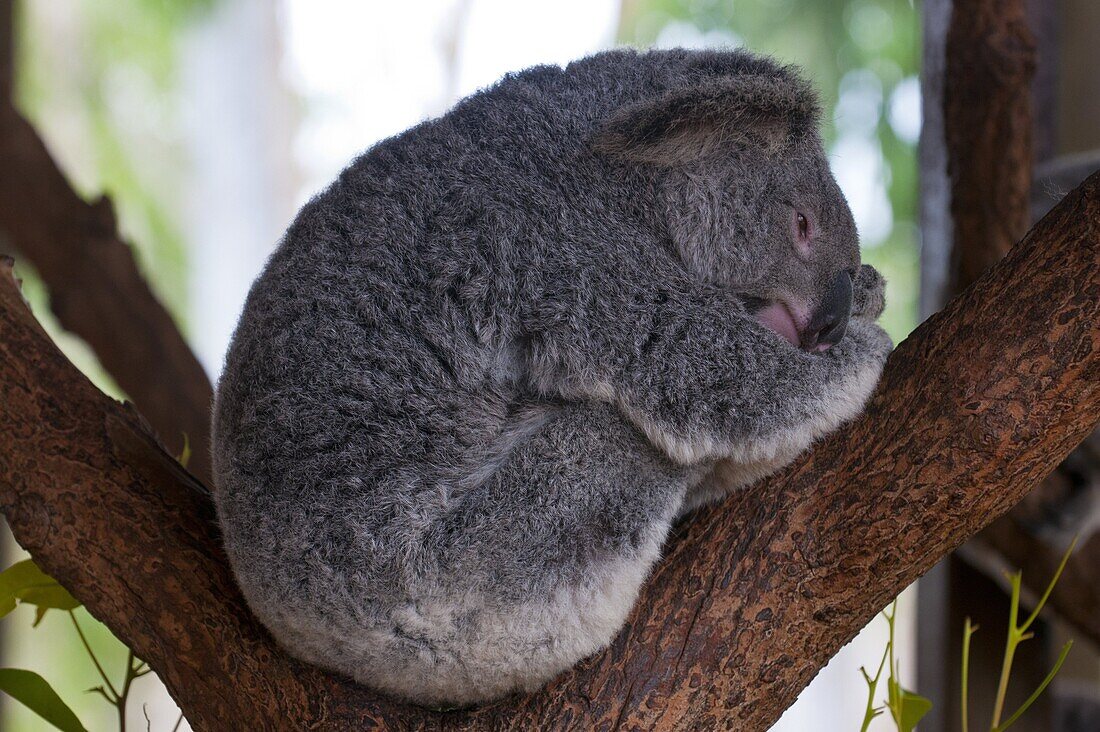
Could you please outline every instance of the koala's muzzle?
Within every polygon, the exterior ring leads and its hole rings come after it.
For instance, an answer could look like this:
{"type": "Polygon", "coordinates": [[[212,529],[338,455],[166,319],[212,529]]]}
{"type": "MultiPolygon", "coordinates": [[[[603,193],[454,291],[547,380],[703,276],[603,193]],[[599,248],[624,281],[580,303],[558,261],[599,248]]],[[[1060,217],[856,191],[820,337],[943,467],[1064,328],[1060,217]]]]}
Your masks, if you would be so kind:
{"type": "Polygon", "coordinates": [[[801,347],[808,351],[823,351],[839,342],[845,334],[851,311],[853,295],[853,286],[851,277],[847,271],[842,271],[837,274],[825,296],[812,316],[808,325],[801,334],[801,347]]]}

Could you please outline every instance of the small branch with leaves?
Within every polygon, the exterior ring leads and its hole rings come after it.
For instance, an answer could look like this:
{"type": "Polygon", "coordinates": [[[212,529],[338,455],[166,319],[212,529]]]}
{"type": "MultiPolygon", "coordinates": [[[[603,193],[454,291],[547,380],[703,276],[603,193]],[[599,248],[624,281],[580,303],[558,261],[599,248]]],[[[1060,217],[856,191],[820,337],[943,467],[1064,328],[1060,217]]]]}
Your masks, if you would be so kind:
{"type": "MultiPolygon", "coordinates": [[[[1018,624],[1022,581],[1022,573],[1018,571],[1008,576],[1011,587],[1010,609],[1007,638],[994,706],[991,717],[990,732],[1003,732],[1020,718],[1034,703],[1052,681],[1064,663],[1073,644],[1070,640],[1063,646],[1052,669],[1033,692],[1014,713],[1002,722],[1006,697],[1016,651],[1020,644],[1032,638],[1031,627],[1045,606],[1066,565],[1077,542],[1074,540],[1064,554],[1054,575],[1030,614],[1022,624],[1018,624]]],[[[969,649],[972,636],[979,629],[967,617],[964,629],[962,672],[962,696],[961,703],[963,732],[967,732],[968,718],[969,649]]]]}
{"type": "MultiPolygon", "coordinates": [[[[129,651],[122,683],[118,687],[114,684],[93,649],[74,611],[82,605],[58,582],[44,573],[30,558],[18,562],[0,573],[0,618],[9,614],[20,604],[35,606],[35,616],[32,627],[37,628],[48,611],[55,610],[66,612],[81,643],[103,683],[87,690],[100,696],[117,709],[119,732],[127,732],[126,715],[134,681],[151,673],[150,667],[129,651]]],[[[30,670],[6,668],[0,670],[0,690],[26,706],[44,720],[63,732],[87,732],[85,728],[71,708],[41,675],[30,670]]],[[[177,729],[182,720],[182,714],[173,729],[177,729]]]]}
{"type": "MultiPolygon", "coordinates": [[[[881,614],[889,626],[889,638],[877,671],[873,677],[861,666],[860,671],[868,688],[868,700],[860,732],[867,732],[873,720],[888,710],[898,732],[913,732],[919,722],[933,707],[932,701],[901,686],[899,668],[894,656],[895,623],[897,615],[897,599],[881,614]],[[878,685],[888,660],[887,699],[880,706],[875,706],[878,685]]],[[[1064,554],[1057,570],[1030,614],[1022,624],[1018,624],[1022,578],[1022,573],[1018,571],[1008,576],[1012,589],[1007,640],[995,703],[992,711],[989,732],[1004,732],[1029,709],[1053,680],[1063,665],[1072,645],[1072,640],[1064,645],[1052,669],[1027,699],[1005,721],[1001,721],[1015,654],[1019,645],[1034,636],[1029,629],[1039,616],[1059,579],[1076,544],[1076,539],[1064,554]]],[[[963,630],[961,673],[961,732],[969,731],[969,664],[971,640],[978,627],[967,617],[963,630]]]]}
{"type": "Polygon", "coordinates": [[[888,710],[898,732],[911,732],[932,707],[930,700],[904,688],[901,683],[899,662],[895,657],[895,634],[897,611],[897,599],[895,599],[888,610],[881,613],[888,624],[888,641],[878,668],[874,677],[870,677],[865,668],[861,667],[860,671],[868,687],[868,698],[866,710],[860,732],[867,732],[873,719],[888,710]],[[887,696],[883,704],[876,707],[875,700],[878,684],[888,660],[887,696]]]}

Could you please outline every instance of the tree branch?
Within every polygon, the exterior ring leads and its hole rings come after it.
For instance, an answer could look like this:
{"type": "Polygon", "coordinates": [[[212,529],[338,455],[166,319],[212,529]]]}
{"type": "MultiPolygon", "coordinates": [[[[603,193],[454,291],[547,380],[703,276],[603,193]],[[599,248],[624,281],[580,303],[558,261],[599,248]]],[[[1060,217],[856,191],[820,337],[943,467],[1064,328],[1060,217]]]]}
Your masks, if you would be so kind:
{"type": "Polygon", "coordinates": [[[157,300],[136,266],[130,247],[120,240],[112,207],[105,197],[89,205],[73,191],[31,125],[5,100],[0,100],[0,211],[0,227],[17,251],[32,263],[49,288],[51,307],[63,326],[86,341],[128,397],[132,399],[171,451],[179,455],[186,433],[193,448],[190,469],[204,480],[210,477],[209,429],[212,389],[208,377],[162,304],[157,300]]]}
{"type": "Polygon", "coordinates": [[[865,414],[782,474],[682,524],[640,598],[628,626],[610,646],[538,693],[463,712],[437,713],[392,703],[360,687],[288,659],[248,614],[220,551],[208,501],[199,488],[150,438],[137,415],[101,395],[63,359],[23,306],[8,276],[0,276],[0,435],[0,504],[20,542],[161,676],[196,729],[349,728],[435,726],[454,729],[583,727],[767,729],[832,655],[893,597],[946,553],[1008,509],[1055,466],[1100,419],[1100,179],[1097,174],[1066,198],[1007,258],[898,347],[865,414]]]}
{"type": "MultiPolygon", "coordinates": [[[[1048,111],[1033,109],[1033,83],[1037,67],[1037,51],[1029,21],[1027,3],[1022,0],[979,0],[968,3],[954,3],[946,36],[945,67],[942,75],[944,130],[949,175],[952,234],[951,293],[960,292],[1005,255],[1031,222],[1037,178],[1033,176],[1034,116],[1048,111]]],[[[1100,617],[1094,611],[1100,603],[1100,542],[1078,548],[1051,599],[1051,607],[1081,633],[1100,643],[1100,617]]],[[[978,538],[1023,572],[1024,584],[1041,593],[1063,553],[1020,528],[1016,511],[997,525],[991,526],[978,538]]],[[[1077,177],[1058,189],[1067,191],[1096,169],[1095,160],[1081,159],[1067,167],[1048,164],[1039,177],[1047,185],[1063,182],[1076,171],[1077,177]]]]}

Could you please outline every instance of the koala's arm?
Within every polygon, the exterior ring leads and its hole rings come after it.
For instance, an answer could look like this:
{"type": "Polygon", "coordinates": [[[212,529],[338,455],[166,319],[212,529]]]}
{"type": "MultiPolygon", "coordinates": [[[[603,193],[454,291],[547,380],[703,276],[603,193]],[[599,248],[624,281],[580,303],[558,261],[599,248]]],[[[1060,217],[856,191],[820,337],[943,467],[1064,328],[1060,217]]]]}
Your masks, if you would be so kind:
{"type": "Polygon", "coordinates": [[[882,308],[882,279],[872,268],[865,266],[855,280],[854,316],[842,341],[824,353],[810,354],[796,348],[749,316],[734,294],[713,287],[683,286],[658,294],[640,307],[640,293],[627,291],[618,299],[586,312],[582,322],[543,344],[542,363],[535,362],[541,389],[612,402],[657,446],[679,463],[692,463],[711,458],[725,458],[744,463],[768,461],[803,448],[811,441],[858,413],[877,381],[891,344],[887,335],[872,322],[882,308]]]}

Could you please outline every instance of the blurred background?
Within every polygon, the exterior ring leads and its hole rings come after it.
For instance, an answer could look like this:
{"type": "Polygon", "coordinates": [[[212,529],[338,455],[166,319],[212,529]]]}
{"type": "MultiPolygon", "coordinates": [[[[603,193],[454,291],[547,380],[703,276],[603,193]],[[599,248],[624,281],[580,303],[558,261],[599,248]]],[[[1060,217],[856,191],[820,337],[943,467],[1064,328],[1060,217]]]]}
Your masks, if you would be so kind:
{"type": "MultiPolygon", "coordinates": [[[[140,266],[185,331],[212,378],[216,378],[247,289],[299,206],[328,183],[351,158],[377,141],[448,109],[458,99],[516,69],[539,63],[560,63],[619,44],[647,47],[745,47],[802,65],[826,103],[826,141],[834,171],[854,211],[866,260],[885,273],[889,283],[885,326],[898,341],[917,323],[918,278],[916,145],[921,127],[919,9],[906,0],[563,0],[554,3],[499,0],[420,0],[405,3],[326,0],[32,0],[15,4],[17,104],[36,126],[74,186],[89,198],[103,191],[114,200],[124,237],[133,244],[140,266]]],[[[53,612],[32,632],[32,610],[23,607],[2,622],[2,665],[35,669],[54,685],[90,729],[113,729],[115,711],[87,689],[99,682],[65,615],[53,612]]],[[[877,668],[887,627],[880,618],[836,657],[774,729],[857,730],[864,714],[865,690],[859,667],[877,668]]],[[[18,265],[36,312],[72,359],[108,392],[118,393],[81,341],[53,326],[43,289],[25,261],[18,265]]],[[[144,707],[154,731],[171,729],[179,713],[153,676],[137,681],[131,723],[145,729],[144,707]]],[[[914,601],[902,598],[897,645],[904,679],[915,676],[914,601]]],[[[92,644],[110,672],[121,674],[126,650],[86,614],[80,615],[92,644]]],[[[39,730],[44,724],[18,704],[0,700],[0,730],[39,730]]],[[[21,556],[13,545],[6,560],[21,556]]]]}

